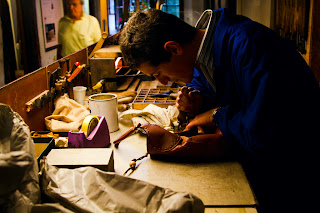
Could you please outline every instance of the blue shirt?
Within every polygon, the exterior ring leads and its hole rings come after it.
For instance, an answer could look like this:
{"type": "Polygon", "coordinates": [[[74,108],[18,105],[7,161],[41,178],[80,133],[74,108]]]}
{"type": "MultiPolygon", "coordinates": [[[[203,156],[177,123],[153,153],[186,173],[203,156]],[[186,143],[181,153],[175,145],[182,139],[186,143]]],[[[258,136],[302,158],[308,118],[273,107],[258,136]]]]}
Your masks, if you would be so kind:
{"type": "Polygon", "coordinates": [[[315,132],[320,131],[320,103],[319,86],[311,70],[299,53],[289,42],[270,29],[245,17],[237,15],[226,9],[219,9],[215,11],[205,11],[206,15],[200,18],[199,23],[207,23],[206,30],[211,29],[214,24],[214,30],[205,36],[203,43],[208,45],[201,47],[198,55],[211,56],[204,60],[198,57],[198,61],[201,65],[201,70],[195,71],[193,81],[188,85],[203,92],[206,99],[210,100],[210,104],[223,107],[215,115],[214,120],[226,138],[233,143],[241,147],[252,156],[262,158],[296,152],[303,142],[303,147],[312,145],[316,141],[320,141],[319,135],[315,132]],[[220,17],[213,22],[210,13],[218,13],[220,17]],[[208,71],[214,80],[208,78],[208,71]],[[204,18],[209,20],[200,20],[204,18]]]}

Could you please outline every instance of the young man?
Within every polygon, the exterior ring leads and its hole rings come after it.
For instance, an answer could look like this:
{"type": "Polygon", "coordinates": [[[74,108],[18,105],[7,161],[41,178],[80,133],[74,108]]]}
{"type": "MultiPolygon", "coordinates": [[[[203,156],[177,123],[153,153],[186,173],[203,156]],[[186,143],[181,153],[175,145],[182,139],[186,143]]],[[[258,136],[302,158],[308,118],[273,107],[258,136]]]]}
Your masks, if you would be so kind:
{"type": "Polygon", "coordinates": [[[320,95],[318,83],[309,67],[301,56],[291,44],[268,28],[245,17],[236,15],[226,9],[219,9],[215,11],[208,10],[203,13],[195,28],[172,15],[153,9],[148,11],[135,13],[124,27],[120,37],[120,48],[128,65],[158,79],[161,83],[165,84],[169,81],[184,82],[195,89],[191,91],[186,86],[180,91],[176,104],[179,110],[186,112],[195,118],[187,125],[186,130],[199,126],[217,126],[230,143],[242,162],[247,175],[259,202],[259,210],[263,212],[280,212],[284,210],[312,207],[312,194],[310,189],[319,184],[313,179],[317,173],[312,167],[316,162],[312,150],[320,140],[318,132],[320,128],[320,95]]]}
{"type": "Polygon", "coordinates": [[[84,0],[68,0],[67,7],[67,15],[61,18],[59,22],[58,42],[62,45],[59,50],[61,56],[63,57],[78,51],[98,41],[101,36],[101,32],[100,25],[97,19],[93,16],[83,13],[83,8],[84,0]]]}

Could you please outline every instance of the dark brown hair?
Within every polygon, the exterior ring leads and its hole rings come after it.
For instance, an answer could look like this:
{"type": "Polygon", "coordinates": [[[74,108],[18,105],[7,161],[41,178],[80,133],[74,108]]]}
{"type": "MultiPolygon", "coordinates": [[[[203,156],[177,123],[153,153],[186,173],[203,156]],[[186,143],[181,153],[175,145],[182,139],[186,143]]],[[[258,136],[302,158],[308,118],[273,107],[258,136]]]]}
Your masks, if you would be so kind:
{"type": "Polygon", "coordinates": [[[146,62],[153,66],[157,66],[161,63],[170,60],[170,53],[164,49],[164,44],[168,41],[177,41],[181,46],[192,41],[195,35],[197,30],[179,18],[171,14],[166,13],[156,9],[151,9],[144,12],[137,12],[133,14],[125,25],[121,32],[119,41],[121,50],[124,58],[128,65],[132,68],[138,68],[141,64],[146,62]]]}

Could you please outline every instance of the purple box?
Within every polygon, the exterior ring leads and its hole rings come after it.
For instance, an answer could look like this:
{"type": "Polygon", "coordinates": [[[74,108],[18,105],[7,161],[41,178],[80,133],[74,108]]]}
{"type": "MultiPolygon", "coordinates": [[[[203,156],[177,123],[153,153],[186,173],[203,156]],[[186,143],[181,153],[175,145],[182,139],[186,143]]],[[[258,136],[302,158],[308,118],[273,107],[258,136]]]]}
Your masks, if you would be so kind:
{"type": "Polygon", "coordinates": [[[110,136],[108,126],[106,120],[104,116],[100,116],[102,117],[99,117],[99,121],[98,124],[90,134],[87,138],[82,131],[77,132],[73,132],[69,131],[68,134],[68,148],[105,148],[110,146],[110,136]]]}

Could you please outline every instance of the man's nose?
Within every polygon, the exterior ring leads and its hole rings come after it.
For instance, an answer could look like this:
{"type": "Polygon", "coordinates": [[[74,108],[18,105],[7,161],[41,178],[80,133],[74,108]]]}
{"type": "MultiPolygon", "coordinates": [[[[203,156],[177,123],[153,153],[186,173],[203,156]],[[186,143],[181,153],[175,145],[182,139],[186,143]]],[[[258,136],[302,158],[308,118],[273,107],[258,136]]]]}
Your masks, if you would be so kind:
{"type": "Polygon", "coordinates": [[[161,84],[166,85],[167,85],[169,80],[171,80],[169,78],[161,75],[157,75],[159,76],[155,76],[155,77],[161,84]]]}

